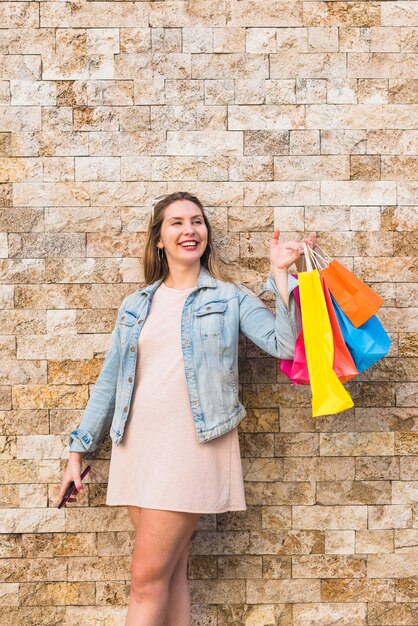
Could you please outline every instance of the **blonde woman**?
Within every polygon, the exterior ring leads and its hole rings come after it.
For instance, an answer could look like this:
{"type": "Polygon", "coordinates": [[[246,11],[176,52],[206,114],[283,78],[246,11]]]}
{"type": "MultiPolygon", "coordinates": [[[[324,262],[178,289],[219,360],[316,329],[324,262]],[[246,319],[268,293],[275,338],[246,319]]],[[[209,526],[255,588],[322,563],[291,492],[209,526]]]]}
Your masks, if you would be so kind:
{"type": "MultiPolygon", "coordinates": [[[[246,509],[237,426],[247,413],[238,396],[238,342],[240,332],[269,354],[279,358],[292,358],[297,332],[294,301],[291,292],[297,281],[288,273],[288,267],[301,258],[302,242],[279,243],[279,230],[273,232],[270,249],[271,270],[263,287],[276,294],[276,315],[250,290],[220,270],[209,221],[199,198],[187,192],[176,192],[160,198],[155,204],[149,223],[144,254],[145,287],[127,295],[119,308],[108,351],[79,426],[69,436],[70,456],[59,493],[60,500],[72,479],[78,491],[82,487],[80,479],[82,457],[90,458],[105,433],[110,430],[112,448],[106,504],[127,506],[135,531],[131,571],[131,589],[125,626],[186,626],[191,623],[189,590],[187,577],[188,545],[201,515],[246,509]]],[[[313,237],[306,242],[314,245],[313,237]]]]}

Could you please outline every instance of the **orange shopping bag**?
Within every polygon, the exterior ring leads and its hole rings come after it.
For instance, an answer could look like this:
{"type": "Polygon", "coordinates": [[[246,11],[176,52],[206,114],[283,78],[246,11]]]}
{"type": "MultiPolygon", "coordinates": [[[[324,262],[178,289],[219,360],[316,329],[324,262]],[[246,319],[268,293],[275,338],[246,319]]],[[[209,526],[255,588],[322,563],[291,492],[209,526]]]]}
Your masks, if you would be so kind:
{"type": "Polygon", "coordinates": [[[384,300],[362,281],[340,263],[325,253],[328,260],[328,265],[326,259],[317,253],[315,256],[321,260],[322,264],[326,266],[319,270],[325,280],[330,292],[340,307],[347,316],[353,325],[357,328],[363,324],[373,316],[384,302],[384,300]]]}

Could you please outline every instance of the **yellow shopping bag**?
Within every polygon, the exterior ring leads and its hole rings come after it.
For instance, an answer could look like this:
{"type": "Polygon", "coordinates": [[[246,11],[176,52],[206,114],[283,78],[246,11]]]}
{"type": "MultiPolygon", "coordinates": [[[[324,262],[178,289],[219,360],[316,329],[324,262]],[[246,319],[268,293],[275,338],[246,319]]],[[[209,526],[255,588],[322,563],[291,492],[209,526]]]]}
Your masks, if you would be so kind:
{"type": "Polygon", "coordinates": [[[334,414],[354,406],[353,400],[339,380],[333,369],[334,352],[333,335],[325,299],[320,280],[318,269],[313,269],[310,263],[308,246],[305,246],[305,256],[307,263],[308,271],[298,273],[299,290],[301,304],[302,324],[306,354],[306,358],[312,395],[312,417],[330,414],[334,414]]]}

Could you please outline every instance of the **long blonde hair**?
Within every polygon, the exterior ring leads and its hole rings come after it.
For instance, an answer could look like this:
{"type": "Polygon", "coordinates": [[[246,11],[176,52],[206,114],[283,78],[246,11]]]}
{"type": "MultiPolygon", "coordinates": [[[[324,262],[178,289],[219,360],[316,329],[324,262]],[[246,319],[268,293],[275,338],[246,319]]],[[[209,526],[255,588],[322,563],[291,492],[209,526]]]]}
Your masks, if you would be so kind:
{"type": "Polygon", "coordinates": [[[202,204],[198,197],[186,191],[178,191],[169,194],[164,197],[155,204],[153,212],[150,217],[147,230],[143,261],[145,285],[148,285],[160,278],[164,281],[168,275],[169,271],[168,263],[164,249],[162,251],[162,259],[159,258],[157,247],[161,231],[165,208],[175,201],[184,199],[192,202],[200,208],[208,233],[208,243],[200,259],[201,263],[213,277],[226,282],[232,282],[245,293],[254,299],[254,295],[250,290],[244,291],[241,285],[237,283],[235,277],[222,270],[219,265],[219,260],[217,252],[213,242],[212,229],[202,204]]]}

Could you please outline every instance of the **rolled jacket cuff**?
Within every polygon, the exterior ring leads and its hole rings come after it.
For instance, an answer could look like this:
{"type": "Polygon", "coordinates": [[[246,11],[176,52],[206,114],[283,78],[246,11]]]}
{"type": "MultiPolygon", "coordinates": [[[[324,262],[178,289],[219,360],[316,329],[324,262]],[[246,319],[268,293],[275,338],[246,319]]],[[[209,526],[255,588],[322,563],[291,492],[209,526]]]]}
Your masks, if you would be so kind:
{"type": "Polygon", "coordinates": [[[70,448],[70,452],[86,452],[92,447],[93,441],[92,435],[88,431],[78,428],[69,433],[68,442],[70,448]]]}

